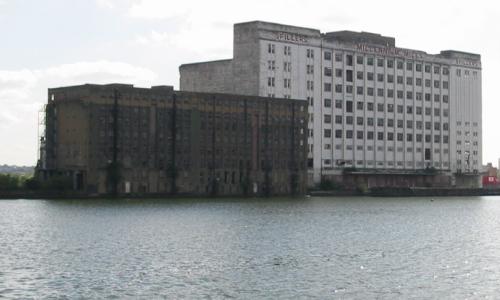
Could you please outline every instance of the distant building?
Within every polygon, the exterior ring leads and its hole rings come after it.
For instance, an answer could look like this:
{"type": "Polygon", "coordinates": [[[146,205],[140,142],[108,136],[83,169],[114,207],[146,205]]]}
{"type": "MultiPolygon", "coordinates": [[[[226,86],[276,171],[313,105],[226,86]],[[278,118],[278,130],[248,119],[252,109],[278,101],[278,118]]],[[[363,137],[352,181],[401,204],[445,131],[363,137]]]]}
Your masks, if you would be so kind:
{"type": "Polygon", "coordinates": [[[141,88],[121,84],[99,85],[86,85],[49,89],[45,120],[46,127],[42,145],[43,153],[37,174],[44,180],[56,176],[64,176],[72,178],[75,189],[91,194],[177,194],[200,195],[259,195],[304,194],[306,189],[307,102],[294,100],[224,94],[180,92],[169,86],[141,88]]]}
{"type": "Polygon", "coordinates": [[[396,47],[394,38],[366,32],[342,31],[323,33],[315,29],[256,21],[234,25],[233,59],[181,65],[180,70],[180,89],[185,91],[237,93],[271,97],[301,99],[309,101],[308,148],[308,165],[311,183],[318,183],[326,177],[346,183],[373,186],[415,185],[452,185],[463,186],[480,184],[479,173],[482,162],[482,127],[481,62],[480,55],[450,50],[434,55],[421,51],[396,47]],[[424,174],[441,174],[430,179],[424,174]]]}

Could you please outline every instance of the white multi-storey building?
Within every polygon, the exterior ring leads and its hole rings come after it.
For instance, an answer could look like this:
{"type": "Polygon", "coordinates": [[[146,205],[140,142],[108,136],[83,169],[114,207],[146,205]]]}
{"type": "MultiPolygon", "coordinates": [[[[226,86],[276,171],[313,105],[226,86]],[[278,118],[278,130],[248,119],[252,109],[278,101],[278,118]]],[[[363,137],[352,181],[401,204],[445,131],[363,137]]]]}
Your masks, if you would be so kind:
{"type": "MultiPolygon", "coordinates": [[[[481,81],[481,66],[480,55],[449,50],[433,55],[420,51],[396,47],[394,38],[371,33],[344,31],[322,33],[318,30],[257,21],[234,25],[234,59],[182,65],[180,69],[180,90],[231,93],[288,98],[305,99],[309,100],[309,151],[308,162],[312,182],[318,183],[324,177],[341,177],[347,173],[362,176],[378,175],[378,179],[371,178],[372,182],[380,182],[380,175],[415,178],[417,174],[451,174],[448,184],[460,183],[479,170],[482,162],[481,81]]],[[[402,183],[411,186],[419,183],[411,179],[402,183]]],[[[383,186],[395,181],[382,181],[383,186]]]]}

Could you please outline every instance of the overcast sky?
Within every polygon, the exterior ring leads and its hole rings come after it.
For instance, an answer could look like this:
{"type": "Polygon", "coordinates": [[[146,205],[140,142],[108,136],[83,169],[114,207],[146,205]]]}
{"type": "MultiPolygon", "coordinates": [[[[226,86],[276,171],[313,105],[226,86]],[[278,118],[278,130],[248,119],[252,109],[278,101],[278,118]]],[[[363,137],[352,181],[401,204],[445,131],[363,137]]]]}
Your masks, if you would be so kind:
{"type": "Polygon", "coordinates": [[[492,162],[496,165],[500,156],[500,97],[497,91],[500,66],[500,9],[497,1],[448,1],[428,0],[410,1],[354,0],[344,1],[322,0],[255,0],[251,1],[221,0],[204,1],[194,0],[171,1],[160,0],[0,0],[0,164],[35,165],[37,157],[37,125],[38,111],[47,100],[47,88],[88,83],[128,83],[143,87],[162,84],[179,86],[179,64],[232,57],[232,23],[259,20],[315,28],[322,32],[342,30],[369,31],[395,37],[397,46],[437,53],[442,50],[452,49],[482,54],[483,73],[483,163],[492,162]]]}

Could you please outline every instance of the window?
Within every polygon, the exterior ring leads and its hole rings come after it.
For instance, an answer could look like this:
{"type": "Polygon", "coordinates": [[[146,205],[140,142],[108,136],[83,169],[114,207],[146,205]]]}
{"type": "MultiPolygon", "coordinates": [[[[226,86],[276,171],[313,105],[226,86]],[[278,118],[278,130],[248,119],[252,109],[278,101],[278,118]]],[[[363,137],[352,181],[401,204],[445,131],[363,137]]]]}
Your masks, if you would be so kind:
{"type": "Polygon", "coordinates": [[[449,82],[447,81],[443,81],[442,83],[443,89],[449,89],[449,82]]]}
{"type": "Polygon", "coordinates": [[[434,111],[434,116],[440,116],[440,109],[439,108],[435,108],[434,111]]]}
{"type": "Polygon", "coordinates": [[[406,84],[409,85],[413,85],[413,77],[407,77],[406,80],[406,84]]]}
{"type": "Polygon", "coordinates": [[[343,76],[343,70],[341,69],[335,69],[335,76],[338,78],[342,78],[343,76]]]}
{"type": "Polygon", "coordinates": [[[397,76],[397,83],[399,84],[403,84],[403,76],[397,76]]]}
{"type": "Polygon", "coordinates": [[[357,86],[357,93],[356,91],[357,95],[363,95],[364,88],[361,86],[357,86]]]}
{"type": "Polygon", "coordinates": [[[370,102],[368,102],[367,105],[367,110],[369,111],[373,111],[374,109],[374,103],[370,102]]]}
{"type": "Polygon", "coordinates": [[[413,69],[413,63],[411,62],[407,62],[406,65],[406,70],[408,71],[412,71],[413,69]]]}
{"type": "Polygon", "coordinates": [[[403,69],[403,61],[399,60],[397,62],[397,69],[403,69]]]}
{"type": "Polygon", "coordinates": [[[314,49],[307,49],[307,53],[306,54],[308,55],[305,55],[309,58],[314,58],[314,49]]]}
{"type": "MultiPolygon", "coordinates": [[[[422,142],[422,134],[416,134],[416,142],[422,142]]],[[[417,152],[419,152],[421,151],[418,151],[419,147],[418,149],[417,147],[417,152]]]]}
{"type": "Polygon", "coordinates": [[[440,135],[434,135],[434,143],[440,143],[441,139],[440,135]]]}
{"type": "MultiPolygon", "coordinates": [[[[397,133],[397,141],[403,141],[403,137],[404,137],[403,133],[397,133]]],[[[400,152],[402,151],[397,151],[400,152]]]]}
{"type": "Polygon", "coordinates": [[[335,92],[338,93],[342,93],[342,86],[341,84],[337,84],[336,86],[335,84],[335,92]]]}
{"type": "Polygon", "coordinates": [[[387,82],[389,83],[393,83],[394,81],[394,75],[388,74],[387,77],[387,82]]]}
{"type": "Polygon", "coordinates": [[[439,80],[435,80],[434,83],[434,88],[439,88],[440,86],[440,81],[439,80]]]}
{"type": "Polygon", "coordinates": [[[328,51],[325,51],[324,54],[324,60],[326,60],[331,61],[332,55],[332,53],[328,51]]]}
{"type": "Polygon", "coordinates": [[[357,64],[362,64],[364,63],[364,59],[363,56],[358,55],[356,58],[357,60],[357,64]]]}
{"type": "Polygon", "coordinates": [[[269,62],[268,60],[268,70],[275,70],[275,61],[270,60],[269,62]]]}
{"type": "Polygon", "coordinates": [[[408,129],[412,129],[413,127],[413,121],[411,120],[407,120],[407,122],[406,126],[408,129]]]}
{"type": "Polygon", "coordinates": [[[291,72],[291,62],[284,62],[284,72],[291,72]]]}
{"type": "Polygon", "coordinates": [[[422,98],[422,93],[420,92],[416,92],[415,97],[416,95],[416,100],[420,100],[421,102],[422,98]]]}
{"type": "Polygon", "coordinates": [[[353,131],[351,130],[346,130],[346,138],[348,139],[352,139],[353,135],[353,131]]]}
{"type": "Polygon", "coordinates": [[[387,127],[389,127],[393,128],[394,126],[394,119],[387,119],[387,127]]]}
{"type": "Polygon", "coordinates": [[[404,107],[403,105],[397,105],[397,113],[403,113],[404,107]]]}
{"type": "Polygon", "coordinates": [[[268,53],[273,54],[275,53],[275,45],[273,44],[268,44],[268,53]]]}
{"type": "Polygon", "coordinates": [[[268,86],[270,87],[274,87],[275,85],[275,78],[273,77],[268,77],[268,86]]]}
{"type": "Polygon", "coordinates": [[[408,142],[412,142],[413,140],[413,135],[411,134],[407,134],[406,142],[407,141],[408,142]]]}
{"type": "Polygon", "coordinates": [[[423,129],[422,128],[422,126],[423,122],[421,121],[416,121],[416,128],[419,130],[423,129]]]}
{"type": "Polygon", "coordinates": [[[356,120],[356,124],[359,125],[363,125],[364,121],[363,117],[357,117],[356,120]]]}
{"type": "Polygon", "coordinates": [[[374,88],[368,87],[367,90],[367,95],[369,96],[373,96],[374,94],[374,88]]]}
{"type": "Polygon", "coordinates": [[[379,67],[383,67],[384,65],[384,59],[378,58],[377,61],[377,66],[379,67]]]}
{"type": "Polygon", "coordinates": [[[394,90],[392,89],[388,89],[387,92],[387,97],[389,98],[393,98],[394,96],[394,90]]]}
{"type": "Polygon", "coordinates": [[[331,115],[329,114],[324,114],[324,119],[323,119],[325,124],[331,124],[332,120],[331,115]]]}
{"type": "Polygon", "coordinates": [[[415,65],[415,68],[417,72],[421,72],[422,70],[422,64],[418,63],[415,65]]]}
{"type": "Polygon", "coordinates": [[[411,106],[407,106],[406,109],[407,114],[412,114],[413,112],[413,107],[411,106]]]}
{"type": "Polygon", "coordinates": [[[331,129],[324,129],[324,137],[326,138],[330,138],[331,136],[331,129]]]}
{"type": "Polygon", "coordinates": [[[364,106],[364,103],[362,101],[358,101],[357,104],[357,110],[363,110],[364,106]]]}
{"type": "Polygon", "coordinates": [[[447,67],[443,67],[442,70],[442,74],[445,75],[449,75],[449,69],[447,67]]]}
{"type": "Polygon", "coordinates": [[[335,100],[335,108],[337,108],[341,109],[342,107],[342,100],[335,100]]]}
{"type": "Polygon", "coordinates": [[[394,104],[387,104],[387,112],[391,112],[390,113],[394,112],[394,104]]]}
{"type": "Polygon", "coordinates": [[[374,62],[374,58],[372,57],[367,57],[367,65],[369,66],[373,66],[374,62]]]}
{"type": "Polygon", "coordinates": [[[438,94],[434,94],[434,102],[440,102],[440,95],[438,94]]]}
{"type": "Polygon", "coordinates": [[[431,128],[432,123],[427,121],[426,123],[425,121],[425,128],[426,130],[430,130],[431,128]]]}
{"type": "Polygon", "coordinates": [[[434,122],[434,130],[439,131],[440,131],[441,127],[440,123],[438,122],[434,122]]]}
{"type": "Polygon", "coordinates": [[[382,127],[384,126],[384,119],[382,118],[377,118],[377,126],[382,127]]]}
{"type": "Polygon", "coordinates": [[[422,79],[420,78],[416,78],[416,86],[422,86],[422,79]]]}
{"type": "Polygon", "coordinates": [[[388,132],[387,135],[387,140],[389,141],[393,141],[394,139],[394,133],[392,132],[388,132]]]}
{"type": "Polygon", "coordinates": [[[289,55],[287,56],[291,55],[291,46],[284,46],[284,55],[289,55]]]}
{"type": "Polygon", "coordinates": [[[394,66],[394,60],[390,59],[388,59],[387,62],[387,68],[393,68],[394,66]]]}
{"type": "Polygon", "coordinates": [[[346,93],[348,94],[352,94],[353,92],[353,86],[351,85],[346,85],[346,93]]]}
{"type": "Polygon", "coordinates": [[[427,64],[425,66],[425,73],[430,73],[431,71],[431,66],[427,64]]]}
{"type": "Polygon", "coordinates": [[[353,112],[353,102],[351,101],[346,101],[346,112],[353,112]]]}
{"type": "Polygon", "coordinates": [[[314,72],[314,65],[307,65],[307,66],[306,70],[307,74],[313,74],[314,72]]]}
{"type": "Polygon", "coordinates": [[[336,130],[335,133],[335,138],[342,138],[342,130],[336,130]]]}
{"type": "Polygon", "coordinates": [[[448,103],[449,101],[449,96],[447,95],[443,95],[442,98],[442,102],[444,103],[448,103]]]}
{"type": "Polygon", "coordinates": [[[335,118],[335,124],[342,124],[343,120],[342,116],[340,115],[336,115],[335,118]]]}
{"type": "Polygon", "coordinates": [[[324,83],[324,91],[327,92],[331,92],[332,88],[331,83],[324,83]]]}
{"type": "Polygon", "coordinates": [[[357,131],[357,139],[363,139],[364,137],[364,132],[362,131],[357,131]]]}
{"type": "Polygon", "coordinates": [[[383,82],[384,80],[384,74],[377,74],[377,81],[379,82],[383,82]]]}
{"type": "Polygon", "coordinates": [[[332,75],[332,69],[328,67],[325,67],[324,70],[324,76],[331,77],[332,75]]]}
{"type": "Polygon", "coordinates": [[[346,81],[349,82],[353,82],[353,71],[351,70],[346,70],[346,81]]]}
{"type": "Polygon", "coordinates": [[[374,80],[374,73],[370,72],[367,72],[367,80],[372,81],[374,80]]]}
{"type": "Polygon", "coordinates": [[[363,80],[363,72],[362,71],[358,71],[357,74],[357,79],[359,80],[363,80]]]}
{"type": "Polygon", "coordinates": [[[374,132],[372,131],[368,131],[367,134],[367,139],[369,140],[373,140],[374,136],[374,132]]]}
{"type": "Polygon", "coordinates": [[[314,88],[314,82],[309,80],[305,83],[307,83],[307,90],[311,90],[311,92],[314,88]]]}
{"type": "Polygon", "coordinates": [[[434,74],[440,74],[440,67],[438,66],[434,66],[434,74]]]}
{"type": "Polygon", "coordinates": [[[373,126],[374,124],[374,118],[370,117],[368,117],[367,120],[367,125],[369,126],[373,126]]]}
{"type": "Polygon", "coordinates": [[[353,64],[353,55],[346,55],[346,65],[348,66],[352,66],[353,64]]]}
{"type": "Polygon", "coordinates": [[[407,91],[406,94],[406,99],[408,100],[412,100],[413,98],[413,92],[411,91],[407,91]]]}
{"type": "Polygon", "coordinates": [[[425,87],[431,87],[431,80],[429,79],[425,79],[425,87]]]}
{"type": "Polygon", "coordinates": [[[403,99],[403,91],[402,90],[398,90],[397,93],[397,98],[399,99],[403,99]]]}
{"type": "Polygon", "coordinates": [[[384,89],[380,88],[378,88],[377,91],[377,96],[382,97],[384,96],[384,89]]]}
{"type": "Polygon", "coordinates": [[[383,112],[384,110],[384,104],[382,103],[378,103],[377,106],[377,111],[379,112],[383,112]]]}
{"type": "Polygon", "coordinates": [[[422,115],[422,107],[416,107],[416,115],[422,115]]]}
{"type": "Polygon", "coordinates": [[[351,116],[346,116],[346,124],[348,125],[352,125],[353,123],[353,117],[351,116]]]}
{"type": "Polygon", "coordinates": [[[431,101],[431,94],[429,93],[425,93],[425,101],[431,101]]]}

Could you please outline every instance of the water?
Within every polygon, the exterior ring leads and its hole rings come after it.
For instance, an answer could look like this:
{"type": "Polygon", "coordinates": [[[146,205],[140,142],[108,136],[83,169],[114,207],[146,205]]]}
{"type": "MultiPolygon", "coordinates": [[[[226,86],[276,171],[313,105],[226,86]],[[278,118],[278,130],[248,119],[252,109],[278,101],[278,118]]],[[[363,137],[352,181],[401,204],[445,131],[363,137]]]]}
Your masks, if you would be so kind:
{"type": "Polygon", "coordinates": [[[55,298],[59,299],[188,298],[218,299],[223,298],[254,299],[258,298],[385,299],[417,298],[452,299],[499,298],[500,291],[500,197],[437,198],[433,201],[427,198],[339,198],[183,200],[73,201],[0,201],[0,298],[55,298]]]}

